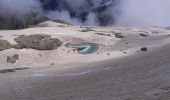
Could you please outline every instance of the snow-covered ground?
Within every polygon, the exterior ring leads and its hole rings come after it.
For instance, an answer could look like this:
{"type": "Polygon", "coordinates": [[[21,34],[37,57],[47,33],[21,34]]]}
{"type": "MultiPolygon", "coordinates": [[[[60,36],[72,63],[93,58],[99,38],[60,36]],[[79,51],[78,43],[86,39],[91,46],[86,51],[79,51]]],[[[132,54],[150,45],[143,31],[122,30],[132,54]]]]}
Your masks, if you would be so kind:
{"type": "Polygon", "coordinates": [[[6,30],[0,31],[1,40],[8,40],[12,44],[16,44],[14,38],[23,35],[29,36],[35,34],[41,34],[50,35],[54,38],[60,39],[63,43],[57,50],[47,50],[43,51],[32,49],[13,49],[15,48],[0,51],[0,70],[19,68],[31,68],[27,70],[4,74],[0,73],[0,97],[4,100],[9,100],[11,99],[16,100],[20,99],[25,100],[65,100],[145,100],[147,97],[147,100],[169,100],[168,94],[169,92],[169,77],[168,77],[170,62],[169,50],[170,42],[170,30],[158,27],[93,27],[75,26],[56,23],[48,21],[40,24],[35,27],[22,30],[6,30]],[[100,48],[95,52],[91,54],[81,54],[71,48],[64,46],[69,43],[73,44],[80,43],[96,43],[100,48]],[[19,54],[19,59],[14,63],[7,62],[7,57],[15,55],[15,54],[19,54]],[[10,97],[7,93],[12,93],[10,97]]]}
{"type": "Polygon", "coordinates": [[[0,67],[1,69],[17,67],[33,67],[50,66],[50,64],[58,64],[81,63],[86,63],[105,60],[126,56],[143,53],[141,50],[142,47],[147,47],[148,51],[146,52],[151,52],[158,47],[160,47],[164,45],[169,44],[170,38],[169,34],[170,30],[162,29],[164,28],[154,27],[147,28],[141,27],[142,28],[134,27],[88,27],[74,26],[57,23],[49,21],[40,24],[33,28],[30,28],[22,30],[10,30],[0,31],[1,39],[3,40],[7,40],[12,44],[16,44],[15,40],[13,39],[21,35],[25,35],[27,36],[35,34],[41,34],[50,35],[54,38],[58,38],[59,39],[63,42],[62,46],[55,50],[46,51],[42,51],[30,49],[21,49],[19,50],[15,49],[11,49],[5,50],[0,52],[0,63],[1,63],[0,67]],[[68,43],[95,43],[99,45],[99,47],[98,51],[92,54],[84,55],[72,51],[72,48],[68,48],[63,45],[67,44],[68,43]],[[15,54],[19,54],[19,60],[14,64],[8,63],[6,60],[7,56],[11,56],[15,54]],[[115,34],[119,34],[123,36],[122,38],[116,37],[115,34]]]}

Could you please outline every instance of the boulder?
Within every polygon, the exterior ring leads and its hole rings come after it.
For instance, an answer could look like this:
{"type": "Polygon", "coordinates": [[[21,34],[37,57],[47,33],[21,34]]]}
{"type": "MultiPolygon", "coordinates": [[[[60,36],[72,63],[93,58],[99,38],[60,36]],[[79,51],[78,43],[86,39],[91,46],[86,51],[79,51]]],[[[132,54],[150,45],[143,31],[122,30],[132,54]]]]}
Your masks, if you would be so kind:
{"type": "Polygon", "coordinates": [[[115,37],[118,38],[124,38],[123,34],[121,33],[115,33],[115,37]]]}
{"type": "Polygon", "coordinates": [[[139,35],[144,37],[148,37],[149,35],[148,34],[140,33],[139,35]]]}
{"type": "Polygon", "coordinates": [[[142,46],[141,51],[145,52],[143,51],[148,51],[147,47],[143,47],[142,46]]]}
{"type": "Polygon", "coordinates": [[[14,56],[8,56],[7,58],[7,62],[10,63],[16,63],[17,60],[19,60],[19,55],[17,54],[12,55],[14,56]]]}

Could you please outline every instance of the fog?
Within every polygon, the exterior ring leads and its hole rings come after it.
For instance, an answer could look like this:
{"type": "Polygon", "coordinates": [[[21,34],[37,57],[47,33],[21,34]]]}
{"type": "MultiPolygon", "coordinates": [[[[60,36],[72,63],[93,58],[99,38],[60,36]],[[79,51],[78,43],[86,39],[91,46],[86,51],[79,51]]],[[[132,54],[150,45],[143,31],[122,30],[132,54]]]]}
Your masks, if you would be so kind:
{"type": "Polygon", "coordinates": [[[116,25],[125,26],[169,26],[170,24],[170,18],[169,20],[170,14],[170,0],[122,0],[121,3],[120,10],[121,8],[121,15],[117,18],[117,22],[116,25]]]}
{"type": "Polygon", "coordinates": [[[91,25],[100,26],[98,25],[107,26],[170,26],[170,22],[169,18],[170,14],[170,1],[168,0],[47,0],[0,0],[0,17],[8,18],[8,16],[11,16],[22,20],[22,16],[26,14],[31,12],[35,12],[42,15],[50,18],[51,19],[59,19],[77,25],[91,25]]]}
{"type": "Polygon", "coordinates": [[[42,11],[41,7],[41,3],[39,1],[35,0],[0,0],[0,16],[3,17],[11,16],[18,17],[22,17],[22,15],[32,12],[36,12],[41,13],[42,11]]]}

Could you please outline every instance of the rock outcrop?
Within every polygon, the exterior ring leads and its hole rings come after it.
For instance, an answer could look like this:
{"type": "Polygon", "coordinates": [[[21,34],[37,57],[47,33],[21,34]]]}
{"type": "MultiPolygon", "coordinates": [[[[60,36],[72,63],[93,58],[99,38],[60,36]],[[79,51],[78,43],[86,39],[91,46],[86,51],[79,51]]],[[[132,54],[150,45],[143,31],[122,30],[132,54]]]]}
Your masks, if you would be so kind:
{"type": "Polygon", "coordinates": [[[19,60],[19,55],[17,54],[12,55],[14,56],[8,56],[7,58],[7,62],[10,63],[16,63],[17,60],[19,60]]]}
{"type": "Polygon", "coordinates": [[[14,39],[15,42],[16,40],[17,44],[13,45],[11,44],[6,40],[0,40],[0,51],[1,51],[12,48],[18,49],[22,49],[24,48],[28,49],[43,50],[54,50],[58,48],[58,47],[62,45],[62,43],[59,39],[55,38],[51,38],[51,35],[35,34],[37,35],[32,35],[28,36],[22,35],[14,39]]]}
{"type": "Polygon", "coordinates": [[[148,48],[147,47],[143,47],[142,46],[141,51],[146,52],[144,51],[148,51],[148,48]]]}
{"type": "Polygon", "coordinates": [[[14,48],[18,49],[29,48],[39,50],[52,50],[57,49],[60,45],[61,47],[62,43],[59,39],[53,38],[52,39],[50,35],[35,34],[37,35],[23,36],[25,35],[21,36],[20,36],[14,39],[18,44],[14,45],[14,48]]]}
{"type": "Polygon", "coordinates": [[[0,51],[4,50],[9,49],[11,48],[11,44],[6,40],[0,40],[0,51]]]}

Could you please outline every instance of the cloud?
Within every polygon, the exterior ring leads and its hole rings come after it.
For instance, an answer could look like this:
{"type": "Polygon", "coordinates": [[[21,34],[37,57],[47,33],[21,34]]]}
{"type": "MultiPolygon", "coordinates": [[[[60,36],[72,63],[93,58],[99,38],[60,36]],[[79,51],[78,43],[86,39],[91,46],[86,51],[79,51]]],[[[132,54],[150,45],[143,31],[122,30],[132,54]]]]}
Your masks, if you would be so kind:
{"type": "Polygon", "coordinates": [[[2,17],[6,18],[11,17],[11,16],[16,18],[23,19],[23,16],[32,12],[35,12],[44,16],[46,16],[52,19],[57,19],[64,20],[70,23],[77,25],[103,25],[124,26],[169,26],[170,24],[169,15],[170,17],[170,1],[168,0],[0,0],[0,18],[2,17]]]}
{"type": "Polygon", "coordinates": [[[170,1],[168,0],[122,0],[121,3],[120,10],[121,8],[121,16],[118,17],[117,22],[116,24],[120,26],[169,26],[170,24],[170,19],[169,21],[170,13],[170,1]]]}
{"type": "Polygon", "coordinates": [[[30,12],[40,12],[38,13],[42,12],[41,5],[41,3],[37,0],[0,0],[0,16],[6,16],[4,17],[9,16],[17,16],[17,17],[21,16],[30,12]]]}

